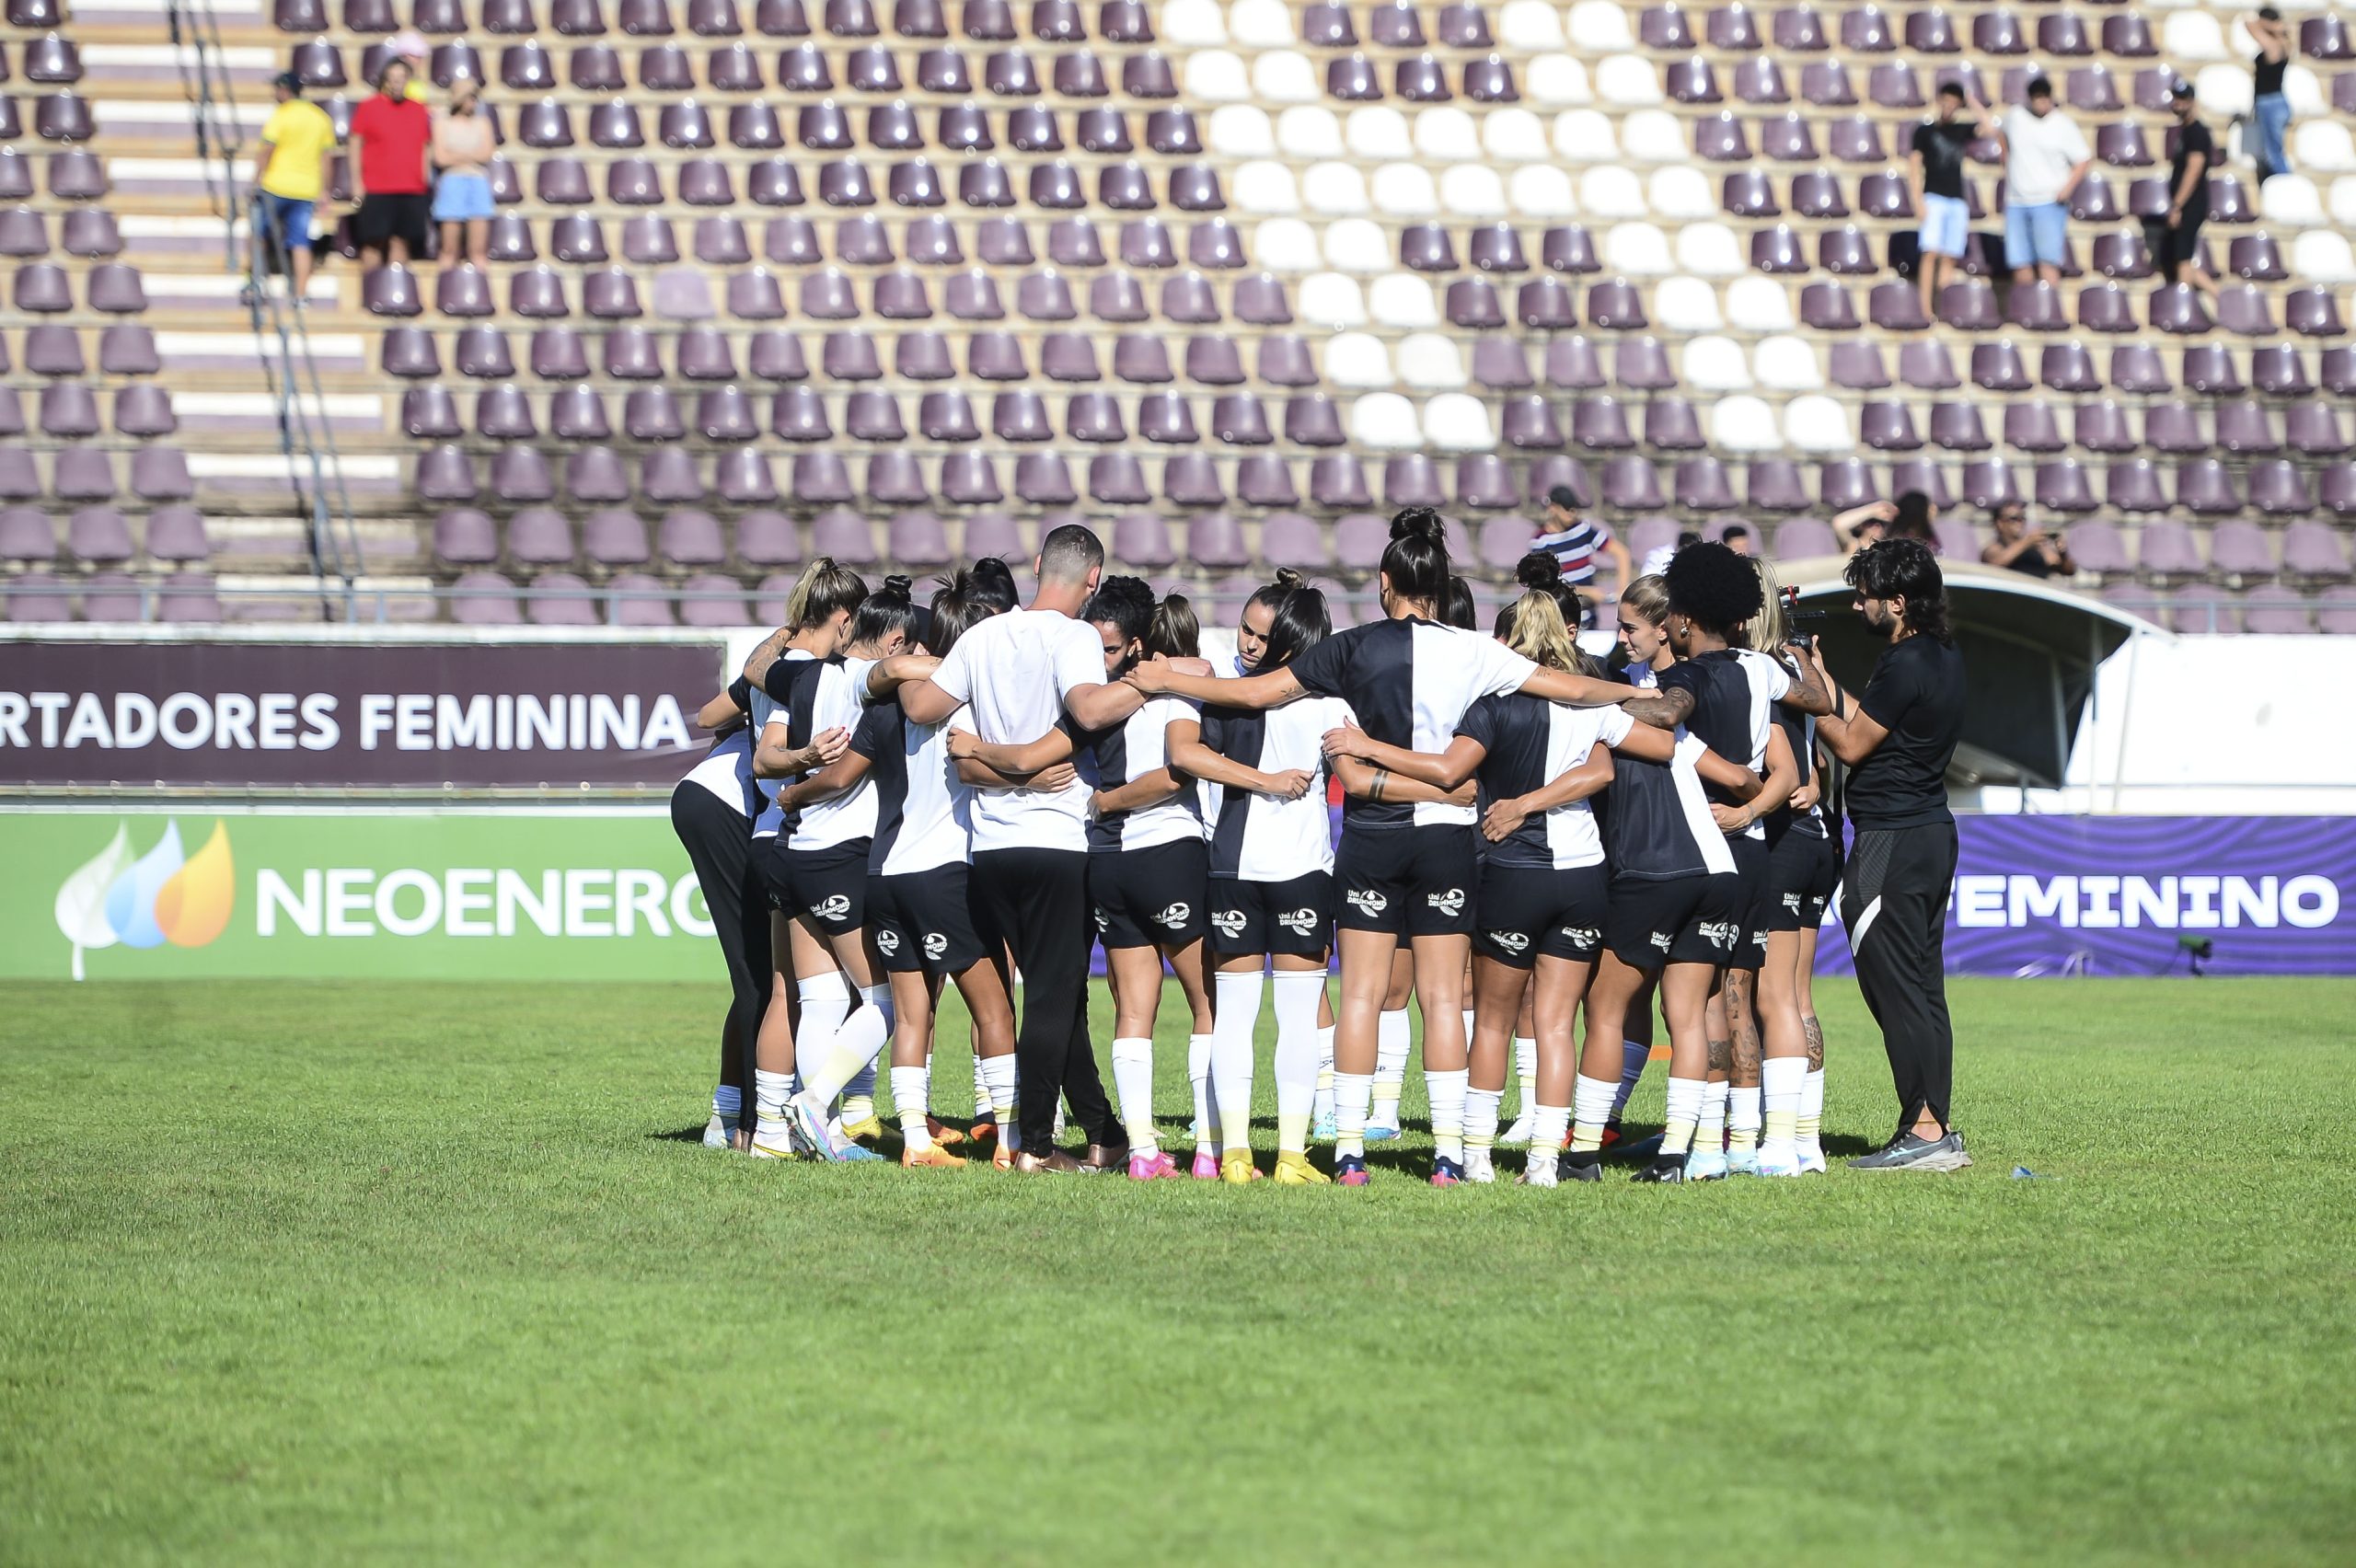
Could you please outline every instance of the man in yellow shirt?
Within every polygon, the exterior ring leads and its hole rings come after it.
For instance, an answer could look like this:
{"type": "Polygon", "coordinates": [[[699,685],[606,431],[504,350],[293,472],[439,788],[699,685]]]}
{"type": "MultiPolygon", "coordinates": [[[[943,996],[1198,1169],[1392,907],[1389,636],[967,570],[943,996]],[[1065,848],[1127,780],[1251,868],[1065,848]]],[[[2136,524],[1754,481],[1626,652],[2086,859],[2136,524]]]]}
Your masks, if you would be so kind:
{"type": "Polygon", "coordinates": [[[277,105],[262,130],[256,156],[257,216],[264,231],[257,239],[277,242],[286,259],[293,299],[300,308],[313,266],[312,228],[314,207],[327,188],[335,140],[333,123],[325,111],[302,98],[303,84],[292,71],[273,79],[277,105]]]}

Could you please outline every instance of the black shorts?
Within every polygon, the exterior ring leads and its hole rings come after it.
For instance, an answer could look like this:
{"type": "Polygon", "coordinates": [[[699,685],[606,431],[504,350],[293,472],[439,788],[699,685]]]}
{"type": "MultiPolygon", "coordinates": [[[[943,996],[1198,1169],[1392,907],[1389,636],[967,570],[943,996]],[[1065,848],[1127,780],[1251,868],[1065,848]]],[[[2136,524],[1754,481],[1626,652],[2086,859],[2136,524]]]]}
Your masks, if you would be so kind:
{"type": "Polygon", "coordinates": [[[1105,950],[1190,945],[1204,937],[1208,846],[1198,836],[1140,848],[1090,854],[1088,888],[1097,930],[1105,950]]]}
{"type": "Polygon", "coordinates": [[[1747,891],[1739,874],[1703,873],[1663,881],[1619,879],[1610,884],[1605,945],[1625,964],[1650,973],[1669,963],[1723,965],[1730,962],[1740,934],[1747,891]]]}
{"type": "Polygon", "coordinates": [[[1609,905],[1608,874],[1600,862],[1591,866],[1568,869],[1484,864],[1477,902],[1479,919],[1472,935],[1474,954],[1518,969],[1530,970],[1540,956],[1580,962],[1593,961],[1600,950],[1609,905]]]}
{"type": "Polygon", "coordinates": [[[1734,951],[1725,961],[1728,967],[1755,972],[1762,966],[1774,902],[1770,852],[1764,839],[1738,836],[1727,839],[1743,888],[1739,917],[1740,932],[1734,951]]]}
{"type": "Polygon", "coordinates": [[[969,867],[963,863],[953,863],[919,872],[869,878],[866,913],[869,933],[886,969],[897,973],[922,972],[935,976],[961,974],[978,962],[998,956],[1001,946],[984,935],[985,923],[974,910],[970,898],[969,867]]]}
{"type": "Polygon", "coordinates": [[[1478,875],[1474,829],[1471,825],[1426,824],[1398,828],[1354,831],[1345,824],[1336,854],[1337,923],[1342,928],[1382,932],[1407,938],[1470,933],[1473,925],[1473,902],[1478,875]]]}
{"type": "Polygon", "coordinates": [[[784,895],[780,907],[795,919],[807,918],[829,935],[841,936],[861,928],[865,919],[870,840],[862,838],[821,849],[806,850],[780,849],[784,895]]]}
{"type": "Polygon", "coordinates": [[[1828,835],[1811,835],[1796,830],[1786,832],[1770,854],[1770,884],[1773,895],[1768,928],[1775,932],[1794,932],[1820,927],[1840,879],[1841,855],[1836,841],[1828,835]]]}
{"type": "Polygon", "coordinates": [[[791,906],[785,874],[784,837],[780,835],[756,836],[751,841],[751,857],[771,909],[782,913],[790,913],[791,906]]]}
{"type": "Polygon", "coordinates": [[[1269,954],[1317,959],[1330,951],[1333,919],[1334,876],[1320,870],[1277,883],[1217,877],[1208,882],[1208,939],[1213,954],[1219,959],[1269,954]]]}
{"type": "Polygon", "coordinates": [[[425,193],[384,194],[372,192],[363,196],[355,217],[354,233],[358,244],[364,248],[383,248],[394,237],[403,241],[414,259],[422,259],[430,241],[431,197],[425,193]]]}

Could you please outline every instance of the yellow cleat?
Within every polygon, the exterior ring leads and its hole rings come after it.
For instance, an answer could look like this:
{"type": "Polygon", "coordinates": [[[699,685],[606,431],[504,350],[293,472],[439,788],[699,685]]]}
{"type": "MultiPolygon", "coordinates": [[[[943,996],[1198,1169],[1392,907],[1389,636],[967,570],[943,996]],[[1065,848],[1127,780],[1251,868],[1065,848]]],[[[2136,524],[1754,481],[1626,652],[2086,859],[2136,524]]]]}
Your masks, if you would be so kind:
{"type": "Polygon", "coordinates": [[[960,1169],[968,1162],[935,1144],[923,1149],[904,1148],[900,1161],[904,1168],[960,1169]]]}
{"type": "Polygon", "coordinates": [[[1264,1179],[1263,1174],[1253,1164],[1251,1150],[1243,1148],[1235,1148],[1225,1151],[1221,1158],[1220,1179],[1229,1184],[1246,1185],[1264,1179]]]}
{"type": "Polygon", "coordinates": [[[872,1114],[857,1122],[844,1124],[842,1131],[845,1140],[871,1145],[881,1139],[884,1129],[879,1119],[872,1114]]]}
{"type": "Polygon", "coordinates": [[[1278,1156],[1274,1173],[1274,1181],[1280,1185],[1304,1185],[1331,1184],[1333,1178],[1313,1167],[1305,1153],[1282,1152],[1278,1156]]]}

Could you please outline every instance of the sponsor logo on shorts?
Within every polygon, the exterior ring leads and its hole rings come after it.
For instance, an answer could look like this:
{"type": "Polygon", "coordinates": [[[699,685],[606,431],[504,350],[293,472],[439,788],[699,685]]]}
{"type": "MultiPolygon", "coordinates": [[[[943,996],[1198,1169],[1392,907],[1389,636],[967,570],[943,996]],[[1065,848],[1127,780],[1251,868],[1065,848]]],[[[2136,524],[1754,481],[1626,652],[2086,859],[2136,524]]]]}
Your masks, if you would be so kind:
{"type": "Polygon", "coordinates": [[[901,944],[898,933],[888,928],[883,928],[876,930],[874,940],[878,950],[887,954],[897,952],[901,944]]]}
{"type": "Polygon", "coordinates": [[[1654,931],[1649,934],[1649,940],[1652,946],[1663,952],[1669,951],[1673,939],[1669,933],[1654,931]]]}
{"type": "Polygon", "coordinates": [[[1152,917],[1155,922],[1172,929],[1176,929],[1184,926],[1192,915],[1191,905],[1182,901],[1168,905],[1152,917]]]}
{"type": "Polygon", "coordinates": [[[1101,908],[1095,908],[1093,912],[1093,921],[1100,933],[1109,930],[1109,916],[1101,908]]]}
{"type": "Polygon", "coordinates": [[[1463,907],[1466,896],[1461,889],[1450,888],[1438,893],[1428,894],[1426,900],[1427,906],[1438,910],[1450,917],[1458,915],[1463,907]]]}
{"type": "Polygon", "coordinates": [[[1369,916],[1379,916],[1388,908],[1388,900],[1383,894],[1372,890],[1359,889],[1349,891],[1345,895],[1345,901],[1363,914],[1369,916]]]}
{"type": "Polygon", "coordinates": [[[1794,913],[1799,912],[1802,906],[1802,895],[1796,892],[1788,892],[1782,894],[1783,906],[1788,911],[1794,913]]]}
{"type": "Polygon", "coordinates": [[[923,940],[924,955],[930,960],[940,960],[945,953],[948,940],[943,933],[928,933],[923,940]]]}
{"type": "Polygon", "coordinates": [[[1518,954],[1525,951],[1530,945],[1530,938],[1524,933],[1514,931],[1491,931],[1487,933],[1490,942],[1507,951],[1518,954]]]}
{"type": "Polygon", "coordinates": [[[1302,907],[1276,915],[1276,923],[1294,934],[1303,936],[1312,934],[1321,923],[1318,911],[1311,907],[1302,907]]]}
{"type": "Polygon", "coordinates": [[[1763,951],[1768,946],[1769,935],[1765,930],[1754,930],[1750,935],[1752,945],[1763,951]]]}
{"type": "Polygon", "coordinates": [[[821,920],[837,920],[847,917],[850,909],[850,902],[846,894],[835,894],[808,906],[809,913],[821,920]]]}
{"type": "Polygon", "coordinates": [[[1224,937],[1232,940],[1240,937],[1246,927],[1246,917],[1240,908],[1214,912],[1208,916],[1209,924],[1224,937]]]}
{"type": "Polygon", "coordinates": [[[1724,950],[1732,950],[1740,933],[1737,925],[1732,922],[1703,922],[1697,928],[1699,933],[1710,945],[1724,950]]]}
{"type": "Polygon", "coordinates": [[[1567,926],[1560,928],[1560,934],[1576,946],[1592,947],[1600,945],[1601,938],[1600,928],[1567,926]]]}

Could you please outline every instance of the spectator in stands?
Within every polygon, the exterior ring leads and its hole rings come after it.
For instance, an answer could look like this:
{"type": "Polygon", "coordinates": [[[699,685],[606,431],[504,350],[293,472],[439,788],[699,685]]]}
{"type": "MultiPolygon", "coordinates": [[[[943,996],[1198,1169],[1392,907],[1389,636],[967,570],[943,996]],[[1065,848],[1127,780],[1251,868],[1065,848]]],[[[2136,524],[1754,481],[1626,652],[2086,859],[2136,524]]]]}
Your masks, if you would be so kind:
{"type": "Polygon", "coordinates": [[[1897,497],[1884,536],[1889,538],[1911,538],[1936,551],[1937,541],[1933,523],[1933,504],[1927,493],[1912,490],[1897,497]]]}
{"type": "Polygon", "coordinates": [[[496,211],[487,168],[495,148],[490,119],[479,110],[479,86],[470,79],[461,79],[453,86],[449,108],[433,118],[432,159],[436,169],[432,216],[441,228],[441,265],[445,271],[466,259],[483,262],[487,248],[489,222],[496,211]]]}
{"type": "Polygon", "coordinates": [[[1562,581],[1572,587],[1583,603],[1591,605],[1601,600],[1594,584],[1598,551],[1610,555],[1620,585],[1633,581],[1632,561],[1627,548],[1603,525],[1582,516],[1574,492],[1568,486],[1557,485],[1549,491],[1547,512],[1540,534],[1532,542],[1530,549],[1554,557],[1562,581]]]}
{"type": "Polygon", "coordinates": [[[403,30],[388,40],[387,48],[390,57],[401,61],[408,65],[410,74],[404,91],[405,96],[415,102],[428,102],[428,46],[422,34],[414,30],[403,30]]]}
{"type": "Polygon", "coordinates": [[[1721,541],[1737,556],[1748,558],[1755,554],[1755,546],[1751,533],[1748,526],[1740,524],[1728,525],[1721,533],[1721,541]]]}
{"type": "Polygon", "coordinates": [[[272,82],[277,104],[262,129],[256,156],[257,207],[264,243],[274,246],[284,261],[295,306],[301,309],[313,265],[313,220],[316,204],[326,189],[336,139],[332,121],[325,111],[304,99],[301,78],[291,71],[279,74],[272,82]]]}
{"type": "Polygon", "coordinates": [[[2073,576],[2076,569],[2063,539],[2029,525],[2025,503],[2015,501],[2004,502],[1991,509],[1996,538],[1981,551],[1982,562],[2039,578],[2073,576]]]}
{"type": "Polygon", "coordinates": [[[1700,541],[1702,536],[1694,530],[1680,530],[1671,543],[1656,547],[1648,552],[1639,577],[1657,577],[1665,572],[1669,563],[1679,551],[1700,541]]]}
{"type": "Polygon", "coordinates": [[[2156,234],[2147,235],[2147,244],[2168,282],[2188,282],[2214,300],[2218,286],[2200,262],[2199,233],[2209,214],[2208,178],[2215,160],[2215,144],[2208,128],[2200,122],[2193,86],[2179,78],[2171,90],[2172,106],[2177,122],[2169,176],[2170,204],[2164,220],[2156,221],[2156,234]]]}
{"type": "Polygon", "coordinates": [[[1916,126],[1908,160],[1916,209],[1920,216],[1918,272],[1924,315],[1934,317],[1937,290],[1954,271],[1965,254],[1969,229],[1969,205],[1964,182],[1965,150],[1975,136],[1992,131],[1983,109],[1971,120],[1962,118],[1969,98],[1960,84],[1951,81],[1939,87],[1936,120],[1916,126]]]}
{"type": "Polygon", "coordinates": [[[2257,160],[2259,183],[2290,168],[2283,142],[2292,113],[2284,90],[2284,78],[2291,50],[2290,33],[2277,7],[2269,4],[2259,8],[2245,24],[2259,47],[2253,62],[2253,114],[2258,135],[2257,160]]]}
{"type": "Polygon", "coordinates": [[[410,74],[408,65],[396,58],[380,71],[376,93],[352,110],[350,135],[358,149],[353,193],[357,202],[356,238],[364,257],[375,256],[375,264],[403,263],[428,249],[430,213],[429,144],[432,128],[428,109],[408,97],[410,74]]]}
{"type": "Polygon", "coordinates": [[[1853,556],[1886,536],[1888,525],[1899,514],[1896,504],[1889,502],[1873,502],[1853,508],[1835,515],[1831,525],[1843,554],[1853,556]]]}
{"type": "Polygon", "coordinates": [[[2092,165],[2092,154],[2080,130],[2066,115],[2056,113],[2053,84],[2042,74],[2027,83],[2026,104],[2014,107],[2004,117],[2000,135],[2006,157],[2004,185],[2006,263],[2019,286],[2039,280],[2058,285],[2064,255],[2069,202],[2092,165]]]}

